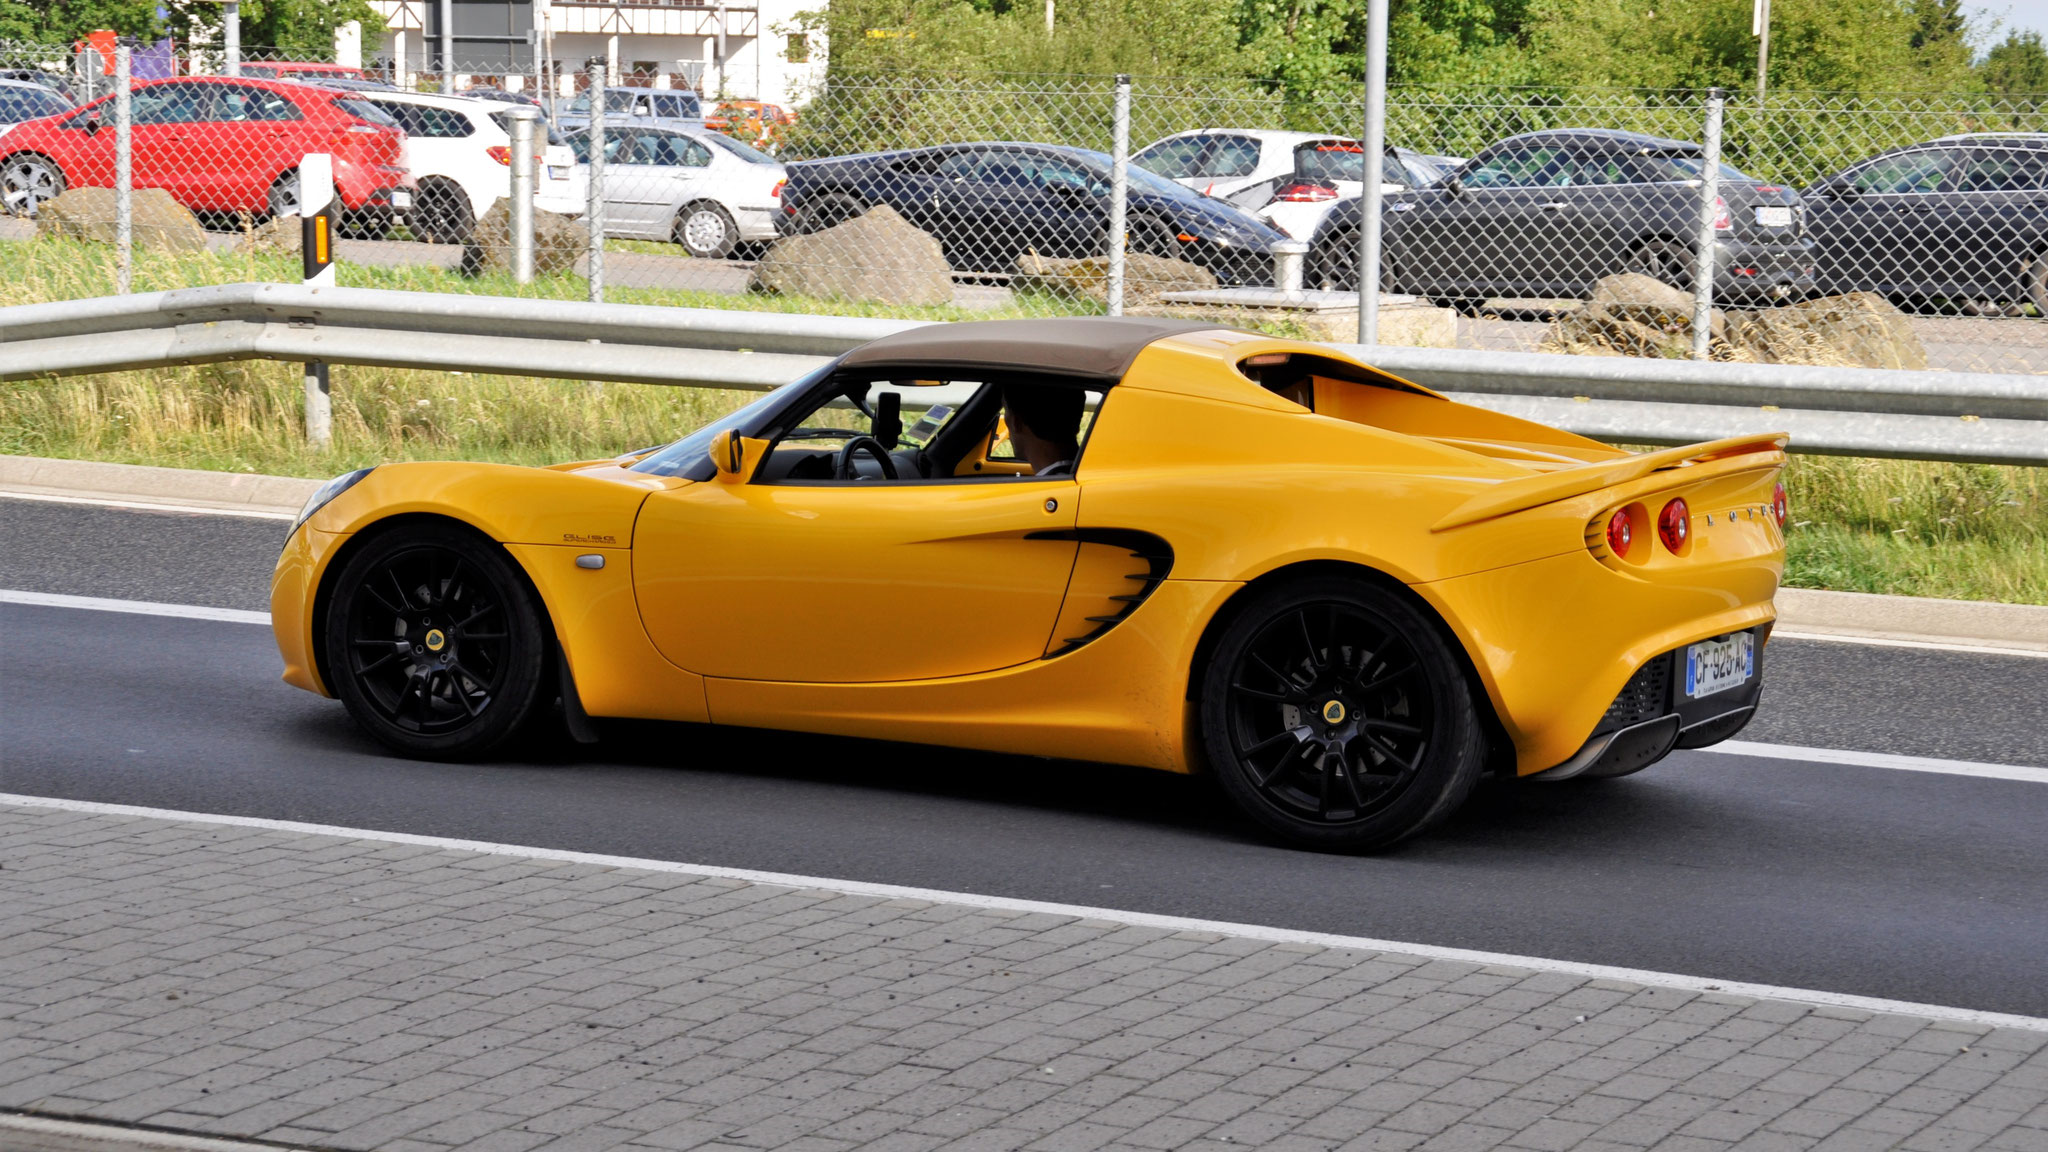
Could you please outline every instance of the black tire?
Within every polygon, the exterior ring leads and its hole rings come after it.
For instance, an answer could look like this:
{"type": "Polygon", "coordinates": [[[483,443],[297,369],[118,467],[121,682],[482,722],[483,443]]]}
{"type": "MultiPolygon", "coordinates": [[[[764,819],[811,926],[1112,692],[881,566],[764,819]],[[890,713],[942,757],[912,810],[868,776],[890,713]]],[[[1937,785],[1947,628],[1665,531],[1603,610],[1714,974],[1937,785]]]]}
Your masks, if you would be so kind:
{"type": "Polygon", "coordinates": [[[0,203],[7,214],[34,219],[42,204],[61,195],[68,184],[61,169],[54,160],[37,153],[21,153],[7,158],[0,166],[0,203]]]}
{"type": "Polygon", "coordinates": [[[826,196],[799,209],[792,222],[793,231],[799,234],[809,234],[825,230],[865,213],[865,206],[849,198],[841,196],[826,196]]]}
{"type": "Polygon", "coordinates": [[[421,185],[414,206],[408,217],[408,227],[420,238],[430,243],[450,245],[468,244],[475,226],[474,212],[467,195],[458,185],[436,180],[421,185]]]}
{"type": "Polygon", "coordinates": [[[1352,232],[1339,234],[1312,248],[1304,273],[1304,287],[1313,290],[1344,291],[1357,291],[1359,286],[1358,260],[1359,233],[1352,232]]]}
{"type": "Polygon", "coordinates": [[[1482,773],[1486,743],[1468,682],[1437,624],[1400,596],[1359,579],[1317,576],[1260,589],[1223,629],[1203,674],[1198,701],[1201,739],[1209,768],[1228,799],[1261,828],[1286,843],[1318,850],[1360,852],[1384,849],[1442,820],[1464,803],[1482,773]]]}
{"type": "Polygon", "coordinates": [[[1142,254],[1174,259],[1182,259],[1182,246],[1177,238],[1177,230],[1165,222],[1154,217],[1139,215],[1131,218],[1127,226],[1127,249],[1142,254]]]}
{"type": "Polygon", "coordinates": [[[546,633],[529,587],[500,548],[472,531],[450,524],[418,524],[395,528],[372,539],[350,557],[333,585],[322,624],[330,685],[362,729],[396,752],[423,759],[460,760],[483,756],[524,726],[540,701],[547,663],[546,633]]]}
{"type": "Polygon", "coordinates": [[[1639,246],[1631,257],[1631,270],[1654,278],[1668,286],[1688,291],[1692,289],[1694,276],[1690,252],[1685,246],[1669,241],[1652,241],[1639,246]]]}
{"type": "Polygon", "coordinates": [[[2035,258],[2026,269],[2023,282],[2025,301],[2033,306],[2038,316],[2048,317],[2048,253],[2035,258]]]}
{"type": "MultiPolygon", "coordinates": [[[[266,202],[269,218],[298,215],[300,211],[299,176],[297,168],[283,172],[273,183],[267,193],[266,202]]],[[[331,218],[339,220],[345,212],[338,193],[326,209],[331,218]]]]}
{"type": "Polygon", "coordinates": [[[671,227],[671,239],[694,257],[709,259],[722,259],[730,256],[739,244],[738,228],[728,211],[715,201],[701,201],[686,206],[679,211],[671,227]]]}

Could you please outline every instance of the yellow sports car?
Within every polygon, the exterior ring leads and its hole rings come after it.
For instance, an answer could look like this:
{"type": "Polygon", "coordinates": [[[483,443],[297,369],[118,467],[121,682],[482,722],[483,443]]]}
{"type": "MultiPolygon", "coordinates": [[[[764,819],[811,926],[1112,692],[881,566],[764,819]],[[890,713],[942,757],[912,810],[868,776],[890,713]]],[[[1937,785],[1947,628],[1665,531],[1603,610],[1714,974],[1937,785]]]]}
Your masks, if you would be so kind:
{"type": "Polygon", "coordinates": [[[590,717],[629,717],[809,731],[1209,773],[1251,821],[1293,844],[1355,851],[1385,846],[1443,819],[1484,774],[1613,777],[1735,734],[1754,711],[1784,552],[1783,436],[1745,437],[1639,454],[1457,402],[1317,345],[1168,319],[1096,318],[928,325],[875,341],[671,444],[614,459],[540,467],[413,462],[351,472],[322,487],[295,524],[274,576],[271,609],[290,684],[337,697],[373,736],[407,756],[480,757],[556,706],[577,739],[590,739],[590,717]]]}

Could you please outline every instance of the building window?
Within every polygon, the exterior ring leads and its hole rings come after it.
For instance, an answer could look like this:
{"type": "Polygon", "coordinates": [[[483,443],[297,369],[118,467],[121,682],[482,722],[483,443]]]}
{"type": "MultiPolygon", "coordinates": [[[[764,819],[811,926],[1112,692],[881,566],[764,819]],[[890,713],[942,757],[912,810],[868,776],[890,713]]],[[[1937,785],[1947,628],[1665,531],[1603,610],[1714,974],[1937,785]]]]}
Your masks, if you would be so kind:
{"type": "Polygon", "coordinates": [[[810,47],[807,34],[791,34],[786,37],[785,58],[788,63],[808,63],[810,59],[810,47]]]}

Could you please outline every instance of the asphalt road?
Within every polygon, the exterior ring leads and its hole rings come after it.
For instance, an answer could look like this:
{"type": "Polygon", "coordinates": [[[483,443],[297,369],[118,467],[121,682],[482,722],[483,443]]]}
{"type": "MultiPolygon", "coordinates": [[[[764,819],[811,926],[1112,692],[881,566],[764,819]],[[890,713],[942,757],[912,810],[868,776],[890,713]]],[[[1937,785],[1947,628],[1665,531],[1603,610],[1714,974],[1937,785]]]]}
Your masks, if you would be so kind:
{"type": "MultiPolygon", "coordinates": [[[[681,725],[614,725],[595,749],[545,741],[502,763],[447,767],[385,757],[353,729],[338,705],[283,686],[268,631],[259,626],[0,604],[0,791],[290,819],[968,891],[1342,933],[2047,1016],[2048,888],[2040,863],[2048,838],[2048,787],[2035,783],[1685,752],[1627,781],[1489,785],[1446,827],[1385,856],[1347,859],[1280,849],[1253,839],[1200,781],[1112,767],[681,725]]],[[[1777,640],[1763,713],[1744,740],[2048,765],[2048,660],[1777,640]]],[[[0,500],[0,588],[259,609],[282,523],[0,500]]]]}

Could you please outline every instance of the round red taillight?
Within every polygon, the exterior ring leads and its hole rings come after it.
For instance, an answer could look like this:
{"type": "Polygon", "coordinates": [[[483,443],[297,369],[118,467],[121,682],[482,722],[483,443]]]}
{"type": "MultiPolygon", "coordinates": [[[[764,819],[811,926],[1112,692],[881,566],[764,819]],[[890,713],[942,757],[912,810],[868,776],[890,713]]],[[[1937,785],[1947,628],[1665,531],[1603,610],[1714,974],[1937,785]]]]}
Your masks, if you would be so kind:
{"type": "Polygon", "coordinates": [[[1667,550],[1675,554],[1683,549],[1689,536],[1689,508],[1684,498],[1674,498],[1665,505],[1658,518],[1658,534],[1667,550]]]}
{"type": "Polygon", "coordinates": [[[1782,480],[1774,485],[1772,496],[1772,512],[1778,526],[1782,529],[1787,525],[1789,518],[1789,502],[1786,488],[1782,480]]]}
{"type": "Polygon", "coordinates": [[[1613,513],[1607,525],[1607,538],[1610,549],[1617,557],[1626,556],[1632,540],[1632,529],[1626,508],[1613,513]]]}

